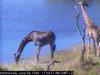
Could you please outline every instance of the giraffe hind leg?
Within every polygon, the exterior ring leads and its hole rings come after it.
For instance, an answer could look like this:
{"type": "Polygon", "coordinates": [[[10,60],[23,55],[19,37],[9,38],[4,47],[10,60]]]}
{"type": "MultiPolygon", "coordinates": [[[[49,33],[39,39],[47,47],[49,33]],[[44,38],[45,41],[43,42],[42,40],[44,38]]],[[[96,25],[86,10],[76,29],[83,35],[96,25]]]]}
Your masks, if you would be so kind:
{"type": "Polygon", "coordinates": [[[56,47],[55,43],[54,45],[52,44],[50,44],[51,50],[51,62],[54,58],[54,54],[56,47]]]}
{"type": "Polygon", "coordinates": [[[97,59],[99,57],[100,51],[100,35],[99,33],[97,39],[96,37],[96,42],[97,54],[97,59]]]}
{"type": "Polygon", "coordinates": [[[99,57],[100,51],[100,41],[97,46],[97,59],[99,57]]]}
{"type": "Polygon", "coordinates": [[[93,50],[96,57],[97,52],[96,43],[96,41],[93,37],[93,45],[94,49],[93,50]]]}

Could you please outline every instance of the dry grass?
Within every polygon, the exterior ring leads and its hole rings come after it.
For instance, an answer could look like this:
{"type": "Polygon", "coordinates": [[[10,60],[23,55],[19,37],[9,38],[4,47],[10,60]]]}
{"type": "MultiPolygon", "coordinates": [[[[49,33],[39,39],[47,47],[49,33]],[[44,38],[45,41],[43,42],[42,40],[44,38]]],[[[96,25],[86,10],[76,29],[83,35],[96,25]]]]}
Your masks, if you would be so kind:
{"type": "MultiPolygon", "coordinates": [[[[55,60],[59,61],[62,63],[57,63],[53,66],[51,66],[50,70],[53,71],[65,71],[69,70],[74,71],[74,74],[77,75],[100,75],[100,57],[98,60],[94,55],[92,49],[89,56],[89,59],[85,59],[84,63],[80,63],[80,55],[81,47],[80,45],[76,45],[74,46],[69,48],[65,51],[64,49],[64,51],[56,52],[55,56],[55,60]]],[[[50,58],[49,56],[45,57],[41,57],[40,60],[40,61],[35,67],[34,65],[33,58],[21,60],[23,61],[18,65],[11,63],[13,64],[4,64],[2,65],[0,70],[11,70],[16,71],[16,70],[20,71],[18,70],[25,71],[45,71],[47,70],[47,66],[50,61],[49,62],[50,58]]]]}

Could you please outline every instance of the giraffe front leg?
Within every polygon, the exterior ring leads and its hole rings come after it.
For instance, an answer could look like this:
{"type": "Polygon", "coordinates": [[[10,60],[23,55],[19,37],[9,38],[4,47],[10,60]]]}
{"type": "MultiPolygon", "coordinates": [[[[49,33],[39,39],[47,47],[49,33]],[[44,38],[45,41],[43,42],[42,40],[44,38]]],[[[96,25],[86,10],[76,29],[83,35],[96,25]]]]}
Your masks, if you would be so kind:
{"type": "Polygon", "coordinates": [[[86,56],[87,60],[89,58],[90,46],[90,36],[88,39],[88,45],[87,54],[87,58],[86,56]]]}
{"type": "Polygon", "coordinates": [[[37,55],[36,53],[35,61],[34,65],[35,65],[39,62],[39,58],[41,47],[39,46],[37,50],[37,55]]]}
{"type": "Polygon", "coordinates": [[[51,44],[50,46],[51,48],[51,61],[55,60],[54,59],[54,54],[56,46],[56,45],[51,44]]]}

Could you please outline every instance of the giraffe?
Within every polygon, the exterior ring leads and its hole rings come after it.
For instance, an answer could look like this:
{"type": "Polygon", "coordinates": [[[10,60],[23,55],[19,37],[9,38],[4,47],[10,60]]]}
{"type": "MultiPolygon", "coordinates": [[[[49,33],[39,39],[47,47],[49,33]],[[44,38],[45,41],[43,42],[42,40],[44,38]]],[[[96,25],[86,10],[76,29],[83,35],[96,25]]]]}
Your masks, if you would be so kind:
{"type": "Polygon", "coordinates": [[[25,37],[22,41],[17,51],[18,52],[14,54],[15,56],[15,62],[18,63],[23,50],[26,44],[28,44],[30,42],[34,42],[34,45],[37,46],[37,53],[35,59],[35,63],[36,65],[37,61],[39,61],[39,56],[41,48],[42,47],[48,44],[49,44],[49,45],[51,49],[51,59],[52,61],[54,57],[55,47],[56,49],[55,40],[56,38],[54,33],[51,31],[45,32],[33,31],[31,32],[26,36],[25,37]]]}
{"type": "MultiPolygon", "coordinates": [[[[90,50],[90,41],[92,38],[93,42],[94,50],[95,56],[99,57],[97,56],[99,56],[100,46],[100,27],[95,25],[94,24],[88,15],[88,14],[85,8],[85,4],[81,1],[78,2],[78,3],[80,6],[82,13],[86,26],[85,33],[88,38],[88,44],[87,57],[88,59],[88,55],[90,50]]],[[[84,50],[83,54],[84,56],[84,52],[85,52],[84,50]]]]}

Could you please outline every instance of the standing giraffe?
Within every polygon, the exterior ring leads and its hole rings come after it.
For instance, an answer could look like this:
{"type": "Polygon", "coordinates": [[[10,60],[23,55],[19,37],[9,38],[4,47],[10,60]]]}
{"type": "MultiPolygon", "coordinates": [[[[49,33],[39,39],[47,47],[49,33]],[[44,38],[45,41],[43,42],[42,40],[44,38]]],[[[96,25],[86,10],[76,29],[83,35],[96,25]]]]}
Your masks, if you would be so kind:
{"type": "MultiPolygon", "coordinates": [[[[90,39],[93,39],[93,43],[95,56],[99,57],[97,56],[99,56],[100,46],[100,27],[95,25],[94,24],[90,18],[89,17],[85,8],[85,4],[81,1],[79,1],[79,3],[77,4],[79,4],[82,11],[83,17],[86,25],[86,29],[85,33],[88,37],[88,44],[87,57],[88,59],[88,55],[90,50],[90,39]]],[[[83,54],[84,56],[84,53],[83,54]]]]}
{"type": "Polygon", "coordinates": [[[51,31],[47,32],[43,32],[33,31],[29,33],[22,41],[18,49],[17,53],[15,53],[15,59],[16,63],[18,63],[23,50],[26,44],[30,42],[34,42],[35,46],[37,46],[38,47],[37,52],[37,54],[35,60],[35,65],[38,60],[39,62],[39,56],[41,48],[42,47],[48,44],[50,45],[51,51],[51,59],[52,61],[54,57],[55,47],[56,47],[55,42],[55,34],[51,31]]]}

